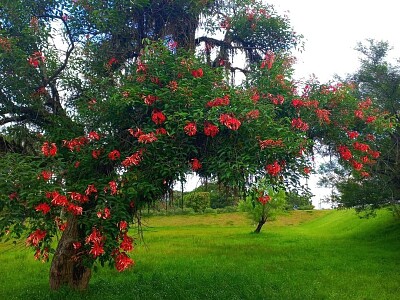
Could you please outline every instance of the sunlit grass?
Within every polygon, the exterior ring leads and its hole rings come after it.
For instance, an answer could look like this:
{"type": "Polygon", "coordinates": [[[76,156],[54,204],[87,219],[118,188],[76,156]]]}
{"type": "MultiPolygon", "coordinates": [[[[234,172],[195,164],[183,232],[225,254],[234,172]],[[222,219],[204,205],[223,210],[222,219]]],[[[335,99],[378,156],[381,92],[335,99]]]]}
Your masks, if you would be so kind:
{"type": "Polygon", "coordinates": [[[253,234],[254,224],[242,213],[185,216],[151,217],[144,220],[144,242],[139,242],[133,254],[136,264],[133,269],[123,273],[105,268],[94,274],[88,291],[81,294],[65,289],[58,292],[50,292],[47,284],[49,264],[43,264],[33,261],[33,253],[22,246],[2,245],[0,249],[0,299],[397,299],[400,292],[400,224],[387,211],[380,211],[376,219],[362,220],[350,211],[329,211],[293,212],[265,225],[261,234],[253,234]]]}

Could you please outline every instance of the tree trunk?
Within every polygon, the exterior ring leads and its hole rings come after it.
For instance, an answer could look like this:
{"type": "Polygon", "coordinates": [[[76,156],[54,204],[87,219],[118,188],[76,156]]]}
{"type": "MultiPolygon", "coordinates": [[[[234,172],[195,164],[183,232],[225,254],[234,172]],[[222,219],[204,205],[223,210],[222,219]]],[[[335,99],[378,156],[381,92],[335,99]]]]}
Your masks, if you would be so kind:
{"type": "Polygon", "coordinates": [[[260,233],[261,230],[264,224],[266,223],[267,219],[263,217],[262,217],[258,223],[257,227],[254,232],[255,233],[260,233]]]}
{"type": "Polygon", "coordinates": [[[79,232],[78,224],[76,216],[71,216],[68,220],[68,226],[64,231],[58,245],[52,260],[50,271],[49,283],[52,290],[56,290],[63,286],[68,286],[73,289],[78,290],[83,290],[87,289],[91,275],[91,269],[84,266],[80,257],[78,257],[76,251],[73,246],[73,242],[80,241],[82,238],[79,232]]]}

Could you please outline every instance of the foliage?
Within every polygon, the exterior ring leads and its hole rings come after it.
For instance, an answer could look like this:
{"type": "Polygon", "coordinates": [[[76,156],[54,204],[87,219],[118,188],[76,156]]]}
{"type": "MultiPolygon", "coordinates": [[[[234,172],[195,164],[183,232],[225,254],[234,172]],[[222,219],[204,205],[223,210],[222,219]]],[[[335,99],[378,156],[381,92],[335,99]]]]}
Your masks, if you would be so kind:
{"type": "Polygon", "coordinates": [[[299,194],[295,191],[288,191],[286,195],[286,208],[289,209],[309,210],[315,208],[312,204],[311,195],[307,193],[303,194],[299,194]]]}
{"type": "Polygon", "coordinates": [[[190,192],[184,196],[184,202],[187,207],[191,208],[196,212],[204,212],[206,208],[210,208],[210,194],[207,192],[190,192]]]}
{"type": "Polygon", "coordinates": [[[302,88],[293,83],[290,50],[299,45],[300,37],[293,33],[288,20],[277,15],[272,6],[263,7],[259,1],[101,1],[82,0],[72,1],[30,1],[6,1],[1,9],[0,72],[0,121],[3,146],[1,160],[0,237],[19,237],[26,225],[26,243],[34,248],[36,258],[46,260],[54,250],[51,273],[51,288],[59,288],[63,283],[84,290],[85,285],[75,285],[92,266],[110,264],[121,272],[134,264],[128,254],[135,244],[127,229],[136,221],[138,211],[151,202],[171,194],[174,182],[183,178],[187,172],[195,172],[204,179],[214,180],[243,194],[249,191],[254,183],[264,182],[263,194],[262,219],[283,205],[284,188],[298,188],[301,177],[308,174],[314,142],[318,140],[339,153],[343,164],[351,167],[354,177],[365,178],[370,175],[371,166],[379,155],[376,143],[379,139],[367,139],[372,133],[382,137],[388,126],[387,116],[368,99],[357,99],[350,84],[321,85],[311,81],[302,88]],[[242,53],[247,53],[246,65],[239,70],[246,75],[241,86],[229,84],[229,74],[239,69],[227,63],[242,53]],[[223,40],[207,37],[195,38],[195,29],[201,25],[206,35],[222,32],[223,40]],[[205,44],[205,53],[195,52],[195,46],[205,44]],[[64,42],[65,49],[60,48],[56,37],[64,42]],[[58,245],[52,241],[61,234],[58,245]],[[70,274],[70,267],[81,274],[70,274]],[[70,275],[69,281],[60,277],[70,275]]]}
{"type": "MultiPolygon", "coordinates": [[[[356,207],[357,211],[361,212],[365,210],[366,214],[383,205],[391,204],[396,205],[400,198],[400,188],[399,184],[400,180],[399,145],[400,138],[399,125],[399,111],[400,107],[399,96],[400,77],[399,66],[390,64],[387,59],[389,48],[389,44],[386,42],[369,40],[365,43],[359,43],[357,49],[360,53],[360,69],[348,77],[356,84],[356,89],[357,97],[370,99],[383,111],[390,117],[392,128],[388,134],[382,134],[378,132],[373,136],[364,135],[364,139],[367,138],[374,139],[376,144],[379,145],[379,159],[373,167],[373,171],[370,176],[361,180],[357,177],[349,176],[350,172],[344,169],[332,165],[327,169],[331,171],[331,177],[326,179],[332,185],[337,187],[339,194],[335,199],[341,206],[348,207],[356,207]]],[[[325,178],[328,173],[323,170],[325,178]]],[[[360,128],[357,132],[363,134],[360,128]]],[[[357,135],[356,140],[362,137],[357,135]]]]}

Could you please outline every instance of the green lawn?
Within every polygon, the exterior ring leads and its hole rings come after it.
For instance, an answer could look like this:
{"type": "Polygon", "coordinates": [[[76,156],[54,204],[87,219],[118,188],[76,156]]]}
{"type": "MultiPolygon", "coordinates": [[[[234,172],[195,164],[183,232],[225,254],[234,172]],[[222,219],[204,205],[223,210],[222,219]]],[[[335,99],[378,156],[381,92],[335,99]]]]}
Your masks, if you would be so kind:
{"type": "Polygon", "coordinates": [[[66,290],[50,293],[47,280],[49,265],[36,262],[30,249],[25,249],[23,243],[16,246],[0,244],[0,299],[203,299],[400,299],[400,223],[387,211],[380,211],[377,218],[367,220],[358,218],[352,210],[338,211],[296,211],[273,222],[267,223],[259,235],[250,233],[255,228],[244,214],[238,213],[211,215],[152,217],[145,219],[144,242],[138,244],[133,254],[137,266],[122,274],[106,268],[93,275],[89,290],[81,294],[66,290]]]}

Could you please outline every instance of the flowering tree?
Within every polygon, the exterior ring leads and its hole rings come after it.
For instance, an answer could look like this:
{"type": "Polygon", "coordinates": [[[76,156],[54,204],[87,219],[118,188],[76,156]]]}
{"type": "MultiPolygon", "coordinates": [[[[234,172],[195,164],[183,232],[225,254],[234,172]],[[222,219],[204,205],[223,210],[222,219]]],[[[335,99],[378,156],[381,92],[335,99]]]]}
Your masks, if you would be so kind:
{"type": "Polygon", "coordinates": [[[26,234],[26,244],[34,248],[35,258],[45,261],[53,254],[50,275],[50,285],[54,290],[65,284],[77,289],[85,289],[89,281],[92,267],[96,263],[113,265],[120,272],[135,264],[128,254],[133,250],[133,240],[128,231],[136,211],[144,204],[168,192],[175,181],[181,179],[188,172],[195,172],[203,178],[216,178],[225,185],[245,190],[261,177],[269,188],[262,195],[267,198],[269,189],[294,186],[301,176],[309,174],[313,142],[318,139],[339,153],[343,162],[354,169],[354,176],[369,177],[369,167],[379,155],[372,134],[385,127],[386,121],[369,99],[358,101],[349,84],[322,85],[311,82],[300,88],[291,79],[291,61],[287,51],[298,44],[298,38],[291,30],[287,19],[277,16],[271,6],[264,7],[253,1],[236,1],[233,8],[223,1],[196,1],[192,9],[182,11],[182,7],[189,8],[193,1],[157,1],[134,4],[130,1],[103,2],[80,0],[70,2],[50,1],[7,2],[2,19],[2,36],[0,41],[2,85],[0,100],[3,153],[0,177],[0,235],[18,238],[26,234]],[[240,70],[247,76],[242,86],[229,85],[226,72],[238,69],[227,62],[235,54],[234,49],[242,50],[248,56],[247,65],[240,70]],[[219,42],[210,38],[194,39],[194,28],[204,23],[212,34],[217,23],[225,38],[219,42]],[[65,49],[58,49],[51,41],[55,30],[61,30],[66,43],[65,49]],[[196,55],[193,50],[196,43],[205,43],[205,52],[196,55]],[[155,17],[154,12],[163,13],[166,8],[172,18],[155,17]],[[223,19],[214,19],[215,10],[222,12],[223,19]],[[61,232],[61,237],[53,250],[54,241],[61,232]],[[206,19],[200,22],[199,14],[206,19]]]}

